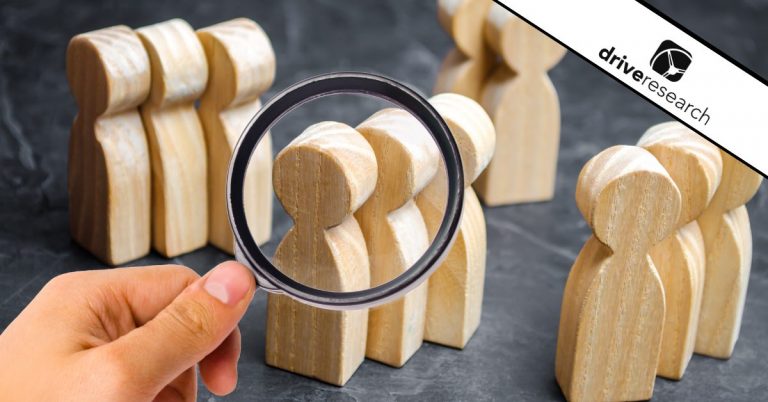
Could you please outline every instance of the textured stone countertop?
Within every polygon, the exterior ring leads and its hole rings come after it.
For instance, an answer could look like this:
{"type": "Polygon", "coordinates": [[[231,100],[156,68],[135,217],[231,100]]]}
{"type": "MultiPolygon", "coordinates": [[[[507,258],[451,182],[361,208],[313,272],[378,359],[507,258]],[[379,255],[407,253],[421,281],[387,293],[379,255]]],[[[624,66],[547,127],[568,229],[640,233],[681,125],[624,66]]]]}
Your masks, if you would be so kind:
{"type": "MultiPolygon", "coordinates": [[[[139,27],[179,16],[197,28],[242,15],[258,21],[270,36],[277,55],[277,79],[266,98],[297,80],[332,70],[358,70],[380,72],[430,92],[440,62],[452,44],[436,21],[435,0],[409,1],[204,0],[182,5],[175,1],[159,1],[3,0],[0,4],[0,329],[5,328],[50,278],[67,271],[99,267],[99,263],[71,241],[68,233],[66,183],[67,141],[76,106],[69,93],[64,71],[65,50],[69,38],[78,33],[117,24],[139,27]]],[[[265,293],[259,293],[241,325],[244,343],[238,390],[226,400],[310,399],[333,400],[563,400],[554,378],[554,355],[562,292],[570,266],[590,232],[574,204],[574,188],[579,169],[592,155],[613,144],[633,144],[648,126],[670,118],[571,53],[550,73],[561,99],[563,128],[558,170],[556,199],[552,202],[487,209],[488,235],[487,279],[481,327],[463,352],[426,343],[405,367],[397,370],[367,360],[344,388],[338,388],[267,367],[264,362],[265,293]]],[[[742,330],[733,358],[724,362],[695,355],[682,382],[656,380],[655,401],[752,401],[768,399],[768,192],[764,185],[749,205],[754,239],[754,258],[742,330]]],[[[659,0],[650,2],[761,75],[768,76],[768,0],[659,0]]],[[[274,131],[277,150],[309,124],[322,120],[340,120],[354,125],[376,106],[369,102],[359,103],[342,100],[304,108],[274,131]]],[[[154,254],[130,264],[180,263],[203,272],[228,257],[209,247],[169,261],[154,254]]],[[[290,223],[284,215],[276,216],[276,232],[284,232],[290,223]]],[[[200,401],[218,401],[201,386],[200,401]]]]}

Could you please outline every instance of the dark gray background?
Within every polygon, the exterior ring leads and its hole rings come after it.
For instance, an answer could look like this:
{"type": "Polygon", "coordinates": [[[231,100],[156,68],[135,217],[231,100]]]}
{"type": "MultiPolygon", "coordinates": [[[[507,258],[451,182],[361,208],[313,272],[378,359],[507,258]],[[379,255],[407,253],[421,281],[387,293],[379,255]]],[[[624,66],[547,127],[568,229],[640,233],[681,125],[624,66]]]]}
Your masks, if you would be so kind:
{"type": "MultiPolygon", "coordinates": [[[[98,267],[99,263],[71,242],[68,233],[66,184],[67,140],[76,108],[65,81],[64,58],[68,38],[78,33],[118,24],[138,27],[180,16],[197,28],[242,15],[258,21],[270,36],[277,55],[277,80],[266,98],[295,81],[323,72],[354,69],[384,73],[429,93],[439,65],[452,43],[436,22],[435,1],[300,1],[206,0],[188,4],[175,1],[4,1],[0,2],[0,328],[5,328],[50,278],[67,271],[98,267]]],[[[264,293],[259,293],[241,325],[244,345],[238,390],[227,400],[279,399],[390,400],[562,400],[554,378],[554,354],[562,290],[570,267],[589,232],[573,201],[575,180],[581,167],[592,155],[613,144],[633,144],[648,126],[670,118],[571,53],[550,73],[561,97],[563,126],[555,202],[486,209],[489,243],[486,289],[482,325],[464,352],[426,344],[402,370],[366,361],[344,388],[337,388],[264,366],[264,293]]],[[[656,380],[655,400],[704,400],[753,401],[767,398],[768,294],[768,195],[764,186],[750,204],[755,253],[742,331],[733,358],[726,362],[695,356],[682,382],[656,380]]],[[[661,0],[650,2],[762,76],[768,76],[768,0],[661,0]]],[[[312,122],[335,119],[355,125],[372,105],[331,102],[299,112],[275,133],[278,148],[312,122]]],[[[209,247],[169,261],[153,254],[130,265],[176,262],[193,267],[201,273],[228,257],[209,247]]],[[[276,220],[276,231],[285,230],[290,223],[281,215],[276,220]]],[[[218,400],[202,389],[200,400],[218,400]]]]}

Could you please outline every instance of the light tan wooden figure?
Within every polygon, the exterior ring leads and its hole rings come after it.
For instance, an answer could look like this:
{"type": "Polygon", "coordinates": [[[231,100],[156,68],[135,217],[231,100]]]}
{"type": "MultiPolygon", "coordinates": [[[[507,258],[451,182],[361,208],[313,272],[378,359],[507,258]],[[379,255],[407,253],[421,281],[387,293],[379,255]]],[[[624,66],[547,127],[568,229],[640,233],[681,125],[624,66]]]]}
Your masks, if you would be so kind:
{"type": "Polygon", "coordinates": [[[476,58],[486,53],[486,44],[483,35],[483,29],[485,24],[485,20],[492,3],[492,0],[438,0],[437,4],[438,16],[438,21],[446,32],[452,37],[457,48],[461,53],[470,58],[476,58]]]}
{"type": "Polygon", "coordinates": [[[681,196],[671,177],[653,155],[642,148],[629,146],[616,146],[605,150],[590,160],[581,171],[576,190],[577,206],[594,232],[586,243],[573,265],[564,291],[556,353],[556,378],[567,399],[571,401],[604,401],[647,400],[652,396],[661,343],[665,306],[663,286],[649,254],[650,249],[674,231],[680,215],[681,196]]]}
{"type": "MultiPolygon", "coordinates": [[[[275,262],[282,272],[297,281],[316,288],[332,291],[349,291],[367,289],[370,283],[369,260],[363,232],[353,214],[371,194],[376,184],[377,164],[375,155],[369,144],[356,130],[342,123],[324,122],[311,126],[279,153],[275,161],[273,178],[276,195],[295,223],[279,245],[275,255],[275,262]]],[[[284,296],[269,294],[268,299],[266,338],[266,362],[270,365],[340,386],[346,383],[365,358],[368,310],[359,310],[339,312],[311,307],[284,296]]]]}
{"type": "Polygon", "coordinates": [[[469,58],[461,53],[458,49],[452,49],[445,58],[439,70],[434,88],[432,92],[436,94],[447,93],[454,93],[466,96],[479,102],[481,99],[482,88],[491,71],[497,63],[491,52],[488,52],[475,58],[469,58]]]}
{"type": "Polygon", "coordinates": [[[152,245],[164,257],[173,257],[203,247],[207,242],[208,235],[206,158],[204,134],[194,104],[205,88],[208,75],[208,70],[204,52],[192,28],[184,20],[175,19],[141,28],[137,31],[149,55],[151,68],[151,87],[149,97],[141,107],[141,113],[148,138],[152,170],[152,245]]]}
{"type": "Polygon", "coordinates": [[[693,353],[695,344],[704,282],[706,256],[703,236],[696,220],[708,205],[715,193],[722,175],[722,161],[719,149],[680,123],[670,122],[652,126],[639,140],[638,145],[651,152],[664,167],[673,179],[681,193],[681,213],[677,225],[678,229],[651,250],[650,254],[662,281],[665,291],[666,313],[657,375],[676,380],[681,379],[693,353]]]}
{"type": "Polygon", "coordinates": [[[457,93],[479,101],[483,84],[496,63],[496,57],[488,48],[483,36],[483,30],[487,13],[493,1],[489,0],[438,0],[438,19],[443,27],[453,39],[456,47],[450,51],[444,60],[438,74],[434,90],[434,94],[445,93],[457,93]]]}
{"type": "MultiPolygon", "coordinates": [[[[370,257],[371,285],[376,286],[393,279],[412,266],[429,246],[427,229],[422,215],[413,199],[432,179],[438,168],[439,152],[431,137],[414,117],[404,110],[391,108],[379,111],[360,124],[357,128],[370,144],[376,155],[378,163],[378,175],[376,187],[371,197],[355,214],[364,233],[370,257]]],[[[427,296],[427,282],[398,300],[370,310],[366,357],[396,367],[402,366],[419,348],[423,341],[427,296]]]]}
{"type": "MultiPolygon", "coordinates": [[[[208,160],[208,202],[209,242],[229,254],[234,254],[234,241],[227,214],[226,199],[226,178],[231,154],[244,129],[261,106],[259,98],[272,84],[275,76],[275,56],[269,39],[259,25],[249,19],[239,18],[198,30],[197,34],[204,48],[209,68],[208,86],[201,98],[198,112],[205,132],[208,160]]],[[[272,151],[271,136],[267,134],[257,148],[247,170],[244,188],[245,210],[249,227],[254,240],[259,244],[268,241],[271,235],[272,217],[272,151]]]]}
{"type": "MultiPolygon", "coordinates": [[[[495,143],[495,131],[491,120],[479,104],[467,97],[456,94],[440,94],[429,100],[445,120],[458,144],[463,164],[465,192],[462,218],[454,244],[442,264],[429,279],[427,313],[424,340],[461,349],[465,346],[479,325],[482,307],[486,252],[486,231],[483,210],[477,197],[470,185],[488,164],[492,156],[495,143]]],[[[430,242],[434,239],[443,217],[447,196],[447,179],[441,158],[440,165],[435,176],[428,186],[417,196],[416,201],[427,225],[430,242]]]]}
{"type": "Polygon", "coordinates": [[[722,179],[713,199],[698,221],[701,227],[706,247],[706,271],[703,297],[695,349],[696,353],[723,359],[730,358],[739,334],[752,260],[752,237],[748,213],[745,204],[755,195],[762,181],[762,177],[748,167],[722,151],[723,171],[722,179]]]}
{"type": "Polygon", "coordinates": [[[492,206],[551,200],[554,195],[560,132],[560,108],[557,93],[547,74],[564,56],[565,49],[497,4],[490,7],[485,28],[485,38],[495,52],[505,61],[493,71],[485,84],[481,97],[481,103],[494,121],[497,134],[497,143],[495,155],[488,167],[474,184],[475,190],[486,205],[492,206]]]}
{"type": "Polygon", "coordinates": [[[147,98],[150,86],[150,68],[148,56],[136,34],[127,26],[116,26],[77,35],[70,41],[67,51],[67,76],[71,90],[79,106],[79,110],[72,127],[69,145],[68,184],[70,229],[74,240],[106,264],[116,265],[147,255],[150,247],[150,207],[151,187],[150,159],[145,133],[137,107],[147,98]]]}

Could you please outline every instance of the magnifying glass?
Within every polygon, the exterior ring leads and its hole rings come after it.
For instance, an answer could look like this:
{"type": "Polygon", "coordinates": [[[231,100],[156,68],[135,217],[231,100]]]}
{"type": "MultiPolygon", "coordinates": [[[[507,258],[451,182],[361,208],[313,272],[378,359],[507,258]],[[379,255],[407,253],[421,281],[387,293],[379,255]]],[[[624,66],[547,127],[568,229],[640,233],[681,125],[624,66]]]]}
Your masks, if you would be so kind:
{"type": "Polygon", "coordinates": [[[262,107],[250,122],[234,149],[229,168],[227,182],[227,196],[229,220],[233,230],[235,242],[235,258],[253,272],[260,287],[271,293],[287,295],[305,304],[331,310],[348,310],[375,307],[401,297],[425,282],[447,254],[454,240],[460,223],[464,194],[462,166],[458,147],[446,123],[431,104],[416,92],[392,79],[369,73],[346,72],[321,75],[296,83],[278,94],[262,107]],[[286,274],[267,257],[252,236],[246,216],[244,189],[247,169],[255,150],[268,131],[283,117],[293,110],[306,103],[319,98],[339,94],[362,94],[389,101],[411,114],[430,134],[441,154],[447,179],[447,195],[444,214],[440,225],[429,247],[411,267],[389,281],[367,289],[343,292],[314,288],[298,281],[286,274]]]}

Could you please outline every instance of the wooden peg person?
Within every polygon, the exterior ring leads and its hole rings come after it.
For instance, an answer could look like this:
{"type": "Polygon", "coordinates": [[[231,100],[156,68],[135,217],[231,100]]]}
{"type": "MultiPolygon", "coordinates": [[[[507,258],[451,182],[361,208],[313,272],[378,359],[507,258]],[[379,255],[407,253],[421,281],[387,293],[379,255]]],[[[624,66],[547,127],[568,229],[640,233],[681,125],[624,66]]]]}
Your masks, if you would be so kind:
{"type": "Polygon", "coordinates": [[[593,231],[593,235],[583,247],[569,274],[563,297],[556,355],[556,378],[567,399],[571,401],[588,401],[647,400],[652,396],[660,348],[665,310],[663,286],[649,254],[651,248],[672,233],[679,219],[681,196],[672,179],[663,167],[648,151],[638,147],[616,146],[602,152],[590,160],[582,170],[577,184],[576,199],[578,207],[593,231]]]}
{"type": "MultiPolygon", "coordinates": [[[[275,56],[269,39],[260,26],[250,19],[239,18],[198,30],[197,35],[204,48],[209,68],[208,85],[200,100],[198,113],[205,132],[208,161],[208,200],[209,242],[229,254],[234,254],[234,240],[227,213],[226,198],[226,178],[231,154],[240,136],[250,120],[261,107],[259,97],[272,85],[275,75],[275,56]]],[[[270,239],[272,220],[272,153],[271,136],[267,134],[257,148],[247,170],[244,188],[245,210],[249,227],[256,242],[262,244],[270,239]]]]}
{"type": "Polygon", "coordinates": [[[722,173],[722,161],[719,149],[680,123],[670,122],[651,127],[639,140],[638,145],[651,152],[671,176],[681,193],[681,213],[677,225],[678,229],[651,250],[650,254],[664,286],[666,310],[657,376],[678,380],[682,378],[694,350],[705,277],[705,246],[701,231],[696,220],[708,205],[718,187],[722,173]]]}
{"type": "Polygon", "coordinates": [[[438,19],[441,25],[449,34],[453,39],[458,50],[467,57],[475,59],[486,54],[486,47],[483,31],[487,14],[492,2],[491,0],[438,0],[438,19]]]}
{"type": "Polygon", "coordinates": [[[756,193],[762,181],[762,177],[748,167],[726,153],[721,151],[723,166],[722,180],[710,204],[698,220],[703,234],[706,247],[706,270],[702,303],[695,348],[696,353],[718,358],[727,359],[732,355],[740,330],[752,259],[752,237],[748,213],[745,205],[756,193]]]}
{"type": "Polygon", "coordinates": [[[79,110],[72,127],[69,146],[68,183],[70,231],[74,240],[105,263],[112,265],[121,264],[146,255],[150,247],[150,159],[145,133],[137,107],[147,98],[150,85],[150,68],[148,56],[136,34],[127,26],[117,26],[77,35],[70,41],[67,51],[67,78],[79,110]]]}
{"type": "Polygon", "coordinates": [[[490,206],[551,200],[554,194],[560,131],[560,109],[557,93],[547,74],[548,70],[555,66],[565,54],[565,49],[497,4],[490,7],[485,28],[485,37],[490,46],[505,61],[491,74],[482,91],[482,104],[494,122],[497,134],[496,153],[490,164],[473,186],[483,202],[490,206]]]}
{"type": "Polygon", "coordinates": [[[486,21],[484,25],[484,38],[491,49],[499,56],[510,69],[522,75],[537,74],[544,74],[555,66],[565,55],[566,49],[527,23],[495,2],[490,7],[486,15],[486,21]]]}
{"type": "MultiPolygon", "coordinates": [[[[471,187],[472,183],[487,165],[492,157],[495,144],[495,132],[491,120],[479,104],[469,98],[455,94],[442,94],[431,98],[430,102],[447,123],[458,145],[463,165],[465,194],[462,218],[454,244],[445,260],[429,279],[426,325],[424,339],[431,342],[462,349],[479,326],[482,307],[486,252],[486,232],[484,215],[480,203],[471,187]]],[[[447,196],[447,179],[443,163],[440,158],[440,166],[430,184],[417,196],[416,201],[427,225],[430,242],[434,239],[443,217],[447,196]]]]}
{"type": "Polygon", "coordinates": [[[474,58],[470,58],[461,53],[459,50],[454,48],[448,54],[441,65],[433,91],[435,94],[448,93],[454,93],[463,95],[479,102],[481,98],[482,87],[496,63],[494,58],[490,52],[486,52],[474,58]]]}
{"type": "Polygon", "coordinates": [[[206,156],[203,130],[194,105],[195,100],[202,94],[207,82],[208,70],[204,52],[192,28],[184,20],[175,19],[141,28],[137,31],[149,55],[152,77],[149,98],[141,107],[141,115],[147,131],[152,168],[152,219],[153,247],[165,257],[172,257],[192,251],[205,245],[208,238],[206,156]]]}
{"type": "MultiPolygon", "coordinates": [[[[370,258],[371,286],[377,286],[393,279],[412,266],[427,249],[429,244],[427,229],[422,215],[413,199],[432,179],[438,168],[439,152],[431,137],[411,114],[401,109],[389,109],[379,110],[356,128],[372,146],[378,162],[378,176],[375,190],[367,202],[355,213],[364,234],[370,258]]],[[[425,283],[398,300],[370,310],[366,357],[396,367],[403,366],[422,344],[424,331],[427,296],[427,284],[425,283]]]]}
{"type": "Polygon", "coordinates": [[[456,47],[450,51],[444,60],[439,71],[434,90],[434,94],[447,93],[457,93],[479,101],[481,92],[482,86],[496,62],[496,58],[488,48],[484,38],[484,32],[485,19],[492,2],[488,0],[438,0],[438,19],[443,27],[453,39],[456,47]]]}
{"type": "MultiPolygon", "coordinates": [[[[275,256],[275,264],[289,277],[314,288],[340,292],[368,289],[370,282],[369,263],[365,240],[357,220],[352,215],[372,193],[376,184],[377,164],[375,155],[369,144],[356,130],[342,123],[324,122],[311,126],[279,153],[275,161],[273,178],[276,195],[288,214],[292,217],[294,224],[278,247],[275,256]]],[[[336,385],[344,385],[364,359],[367,333],[367,310],[333,311],[307,306],[286,296],[270,294],[268,298],[266,337],[266,362],[270,365],[336,385]]]]}

